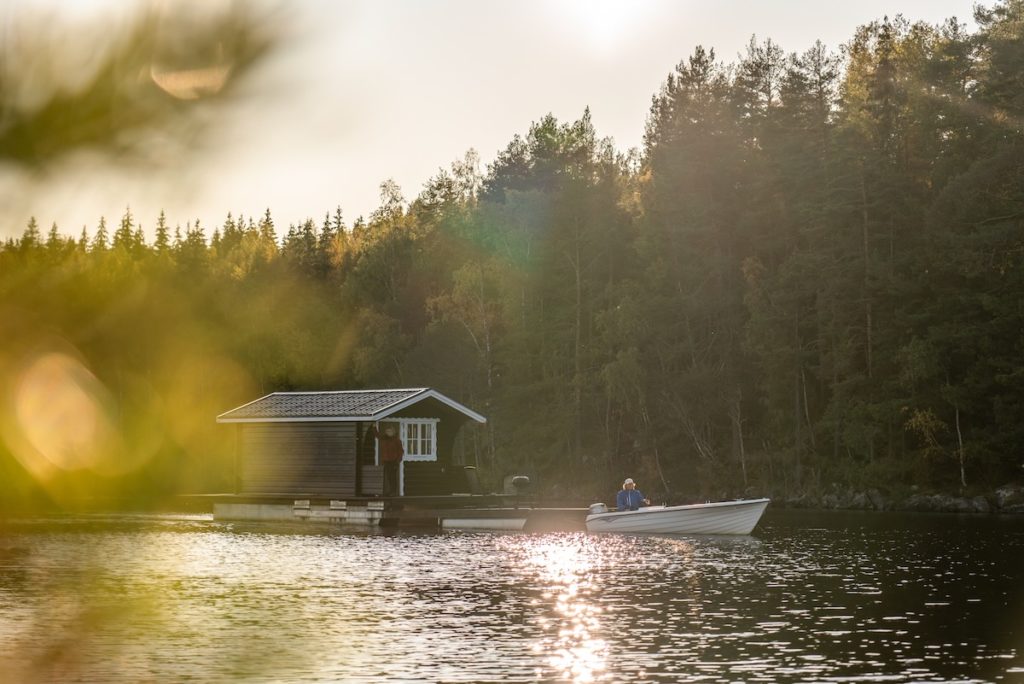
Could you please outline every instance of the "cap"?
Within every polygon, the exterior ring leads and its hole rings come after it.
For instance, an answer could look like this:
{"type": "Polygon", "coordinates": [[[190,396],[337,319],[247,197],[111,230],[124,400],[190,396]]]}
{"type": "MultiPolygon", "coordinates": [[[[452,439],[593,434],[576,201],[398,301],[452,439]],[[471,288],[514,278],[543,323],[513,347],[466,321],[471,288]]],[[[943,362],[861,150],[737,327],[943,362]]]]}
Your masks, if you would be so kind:
{"type": "Polygon", "coordinates": [[[635,484],[633,479],[631,478],[626,478],[626,479],[623,484],[623,485],[630,484],[635,484]]]}

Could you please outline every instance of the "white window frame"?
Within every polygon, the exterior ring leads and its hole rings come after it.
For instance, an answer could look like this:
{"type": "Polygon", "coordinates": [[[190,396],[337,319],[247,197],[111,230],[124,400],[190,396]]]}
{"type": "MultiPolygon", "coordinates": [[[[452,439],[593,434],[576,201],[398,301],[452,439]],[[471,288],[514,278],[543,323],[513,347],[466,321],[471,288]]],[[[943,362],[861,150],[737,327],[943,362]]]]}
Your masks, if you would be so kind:
{"type": "Polygon", "coordinates": [[[432,462],[437,461],[438,456],[437,449],[437,426],[440,419],[432,418],[401,418],[400,423],[400,434],[405,454],[403,461],[415,461],[432,462]],[[420,453],[424,440],[417,436],[417,442],[414,447],[412,432],[419,432],[419,426],[430,426],[430,435],[426,453],[420,453]]]}

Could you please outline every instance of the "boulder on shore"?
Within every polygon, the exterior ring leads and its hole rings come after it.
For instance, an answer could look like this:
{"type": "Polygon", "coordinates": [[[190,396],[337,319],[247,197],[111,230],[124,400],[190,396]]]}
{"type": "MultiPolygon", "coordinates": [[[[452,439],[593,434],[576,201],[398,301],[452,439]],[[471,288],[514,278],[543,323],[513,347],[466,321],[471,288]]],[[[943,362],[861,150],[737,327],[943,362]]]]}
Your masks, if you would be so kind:
{"type": "Polygon", "coordinates": [[[923,512],[983,513],[991,512],[991,507],[987,499],[981,495],[971,498],[954,496],[943,494],[914,494],[904,502],[903,507],[908,510],[923,512]]]}
{"type": "Polygon", "coordinates": [[[937,493],[920,493],[917,487],[911,487],[912,494],[908,497],[891,498],[876,488],[860,491],[846,488],[836,483],[831,485],[826,493],[819,495],[801,493],[778,500],[781,506],[787,508],[818,508],[840,510],[906,511],[959,513],[1024,513],[1024,484],[1006,484],[987,496],[968,497],[937,493]]]}
{"type": "Polygon", "coordinates": [[[1024,485],[1014,484],[1007,484],[997,489],[995,493],[995,506],[999,512],[1016,513],[1024,513],[1024,485]]]}

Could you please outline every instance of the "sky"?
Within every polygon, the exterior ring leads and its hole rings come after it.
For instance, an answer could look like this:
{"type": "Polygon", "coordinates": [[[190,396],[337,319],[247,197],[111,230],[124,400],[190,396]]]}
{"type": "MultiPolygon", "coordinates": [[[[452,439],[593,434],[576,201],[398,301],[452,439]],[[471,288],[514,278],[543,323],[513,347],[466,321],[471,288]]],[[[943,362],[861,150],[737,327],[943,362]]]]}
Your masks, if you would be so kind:
{"type": "MultiPolygon", "coordinates": [[[[188,158],[163,165],[156,153],[142,166],[90,154],[78,155],[32,175],[0,168],[0,237],[21,234],[30,216],[36,217],[44,232],[55,222],[62,233],[76,236],[84,226],[92,234],[101,214],[114,224],[128,207],[149,233],[161,208],[172,226],[200,219],[210,232],[230,212],[254,217],[269,208],[279,228],[341,208],[348,225],[359,215],[367,216],[378,206],[380,183],[393,178],[411,201],[430,178],[474,148],[485,168],[516,134],[526,134],[531,123],[550,113],[562,121],[575,121],[589,105],[598,136],[612,138],[620,151],[640,146],[650,102],[674,67],[699,45],[714,48],[721,62],[736,62],[752,36],[770,38],[788,52],[802,52],[819,40],[834,50],[851,38],[857,26],[887,15],[938,23],[954,15],[973,29],[971,0],[800,0],[767,2],[763,0],[545,0],[486,2],[482,0],[312,0],[274,3],[268,16],[283,29],[281,44],[242,85],[242,96],[219,112],[188,158]]],[[[98,35],[117,29],[124,1],[50,0],[54,21],[88,25],[98,35]]],[[[0,27],[8,41],[18,30],[17,15],[24,2],[0,0],[0,27]]]]}

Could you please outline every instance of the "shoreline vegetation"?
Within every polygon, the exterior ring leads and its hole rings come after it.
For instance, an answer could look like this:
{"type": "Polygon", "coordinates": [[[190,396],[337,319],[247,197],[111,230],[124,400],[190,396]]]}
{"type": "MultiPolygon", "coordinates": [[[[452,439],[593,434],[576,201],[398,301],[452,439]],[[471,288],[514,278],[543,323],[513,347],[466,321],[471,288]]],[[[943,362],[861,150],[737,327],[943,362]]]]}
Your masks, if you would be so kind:
{"type": "Polygon", "coordinates": [[[888,496],[877,489],[862,491],[837,489],[818,497],[797,497],[772,503],[785,508],[814,508],[842,510],[990,514],[1024,514],[1024,486],[1007,485],[987,494],[972,496],[961,496],[944,493],[927,493],[915,492],[901,496],[888,496]]]}
{"type": "MultiPolygon", "coordinates": [[[[180,493],[231,491],[235,435],[213,420],[222,411],[273,391],[435,386],[488,417],[487,425],[463,429],[454,451],[455,462],[476,466],[487,488],[513,473],[528,474],[541,495],[565,499],[613,490],[625,476],[635,477],[646,493],[671,499],[769,496],[781,505],[887,509],[1020,510],[1024,445],[1024,0],[1004,0],[976,10],[977,32],[952,19],[938,26],[887,18],[859,27],[838,53],[818,43],[799,54],[756,39],[732,65],[700,46],[674,69],[652,99],[642,150],[622,151],[596,133],[589,110],[570,123],[547,114],[510,142],[484,170],[474,151],[434,176],[411,202],[390,180],[382,184],[379,209],[348,224],[340,208],[288,228],[276,225],[270,209],[256,215],[231,214],[212,230],[197,219],[176,225],[163,213],[144,226],[128,208],[118,222],[73,231],[30,220],[22,235],[0,244],[0,506],[13,511],[38,500],[58,507],[87,495],[157,502],[180,493]]],[[[61,129],[43,128],[36,135],[60,138],[61,129]]]]}
{"type": "MultiPolygon", "coordinates": [[[[1024,515],[1024,485],[1007,485],[990,492],[972,495],[961,495],[937,492],[925,492],[914,486],[900,492],[885,492],[877,488],[860,491],[836,486],[826,493],[815,495],[806,494],[771,500],[771,507],[777,509],[883,512],[896,513],[934,513],[988,515],[1024,515]]],[[[211,499],[219,495],[191,495],[185,494],[162,499],[104,498],[87,498],[63,501],[61,507],[55,507],[52,501],[40,500],[16,513],[0,507],[0,518],[16,518],[20,515],[71,515],[78,514],[103,515],[172,513],[177,514],[206,514],[212,512],[211,499]]],[[[550,497],[542,494],[536,498],[516,498],[516,506],[524,508],[579,508],[585,511],[590,504],[607,499],[601,496],[572,500],[550,497]]],[[[675,497],[671,500],[655,496],[651,504],[677,505],[699,503],[700,499],[675,497]]],[[[750,497],[736,497],[722,496],[719,500],[750,497]]]]}

